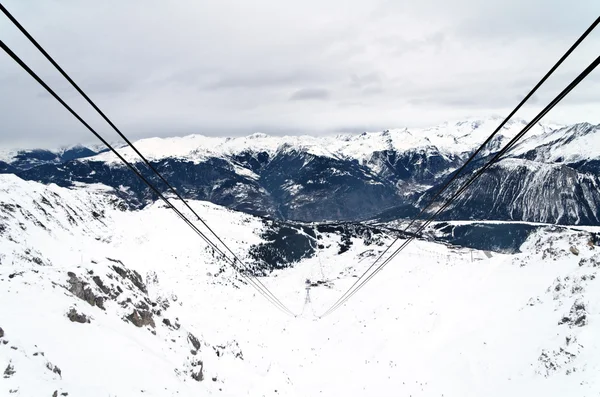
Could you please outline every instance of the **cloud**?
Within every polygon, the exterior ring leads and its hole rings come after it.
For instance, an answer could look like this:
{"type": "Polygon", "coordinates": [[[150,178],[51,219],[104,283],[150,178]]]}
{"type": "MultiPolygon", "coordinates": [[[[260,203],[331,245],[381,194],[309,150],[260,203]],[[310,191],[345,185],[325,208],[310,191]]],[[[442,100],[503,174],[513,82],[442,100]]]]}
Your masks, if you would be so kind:
{"type": "Polygon", "coordinates": [[[324,100],[329,99],[330,93],[328,90],[320,88],[307,88],[301,89],[295,92],[290,96],[290,100],[294,101],[313,100],[324,100]]]}
{"type": "MultiPolygon", "coordinates": [[[[124,132],[135,138],[200,133],[211,135],[246,135],[258,130],[274,134],[320,134],[411,126],[424,126],[473,114],[501,113],[515,105],[574,41],[598,13],[596,0],[582,0],[570,5],[558,0],[452,0],[421,0],[417,2],[386,0],[308,0],[301,2],[221,0],[180,0],[168,4],[157,0],[106,0],[98,3],[90,0],[7,0],[3,3],[124,132]]],[[[0,53],[0,116],[1,123],[0,146],[26,145],[30,146],[67,144],[89,139],[82,127],[6,56],[0,53]]],[[[80,113],[103,133],[112,134],[108,128],[8,21],[0,15],[3,40],[80,113]]],[[[592,35],[535,96],[538,102],[527,105],[533,111],[542,106],[595,57],[600,40],[600,31],[592,35]]],[[[600,80],[596,72],[570,95],[558,122],[600,121],[598,112],[590,111],[600,88],[600,80]]]]}

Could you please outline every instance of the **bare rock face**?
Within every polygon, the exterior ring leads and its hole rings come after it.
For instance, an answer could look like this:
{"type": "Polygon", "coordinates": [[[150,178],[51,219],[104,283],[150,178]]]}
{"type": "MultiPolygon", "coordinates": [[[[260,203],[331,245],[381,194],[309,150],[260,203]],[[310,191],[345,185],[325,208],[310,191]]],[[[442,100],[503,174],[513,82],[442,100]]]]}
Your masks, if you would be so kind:
{"type": "Polygon", "coordinates": [[[95,294],[91,288],[89,288],[88,283],[80,279],[72,272],[68,272],[69,280],[68,279],[69,287],[69,291],[79,298],[87,302],[92,306],[97,306],[104,310],[104,298],[95,294]]]}
{"type": "Polygon", "coordinates": [[[73,308],[71,308],[69,312],[68,311],[67,316],[71,322],[84,323],[89,323],[92,321],[89,317],[82,313],[77,312],[77,310],[73,308]]]}
{"type": "Polygon", "coordinates": [[[0,338],[3,338],[4,336],[4,331],[0,326],[0,338]]]}
{"type": "MultiPolygon", "coordinates": [[[[134,270],[130,270],[126,268],[115,265],[113,265],[112,269],[123,278],[131,281],[142,293],[147,294],[147,288],[142,279],[140,274],[134,270]]],[[[121,261],[109,258],[106,259],[116,263],[123,265],[121,261]]]]}
{"type": "Polygon", "coordinates": [[[152,312],[146,310],[142,310],[134,309],[133,312],[126,318],[130,321],[136,326],[141,327],[148,325],[154,328],[155,324],[152,312]]]}
{"type": "Polygon", "coordinates": [[[111,290],[105,286],[102,280],[99,276],[94,276],[92,279],[97,286],[101,289],[103,293],[107,295],[112,296],[113,294],[111,290]]]}

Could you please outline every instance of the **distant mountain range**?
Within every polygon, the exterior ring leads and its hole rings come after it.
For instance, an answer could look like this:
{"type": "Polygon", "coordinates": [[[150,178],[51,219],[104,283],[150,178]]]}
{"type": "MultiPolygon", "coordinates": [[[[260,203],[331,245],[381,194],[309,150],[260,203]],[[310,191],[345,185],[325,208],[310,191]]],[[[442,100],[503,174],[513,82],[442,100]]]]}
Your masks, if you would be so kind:
{"type": "MultiPolygon", "coordinates": [[[[196,135],[173,138],[153,138],[136,141],[136,146],[186,198],[205,200],[247,213],[280,219],[306,221],[351,221],[373,219],[384,221],[405,218],[415,214],[452,174],[501,122],[500,118],[445,123],[436,127],[421,129],[397,129],[378,132],[319,137],[307,136],[270,136],[259,134],[235,138],[221,138],[196,135]]],[[[519,144],[476,183],[441,218],[449,220],[508,220],[567,224],[600,225],[600,125],[579,123],[567,126],[536,125],[519,144]]],[[[113,187],[132,207],[142,207],[156,198],[111,152],[102,152],[96,147],[76,146],[58,151],[44,150],[10,151],[0,155],[0,173],[13,173],[24,179],[66,186],[99,183],[113,187]]],[[[514,120],[509,122],[489,145],[469,171],[470,173],[524,127],[526,121],[514,120]]],[[[132,162],[140,162],[129,148],[120,148],[121,153],[132,162]]],[[[162,190],[167,191],[149,172],[141,171],[153,179],[162,190]]]]}

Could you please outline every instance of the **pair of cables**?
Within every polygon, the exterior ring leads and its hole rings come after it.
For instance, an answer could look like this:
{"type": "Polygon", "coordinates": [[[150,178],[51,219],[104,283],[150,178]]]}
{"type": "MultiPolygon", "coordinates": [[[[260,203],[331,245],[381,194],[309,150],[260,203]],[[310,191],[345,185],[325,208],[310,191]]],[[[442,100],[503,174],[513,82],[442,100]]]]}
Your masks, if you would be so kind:
{"type": "MultiPolygon", "coordinates": [[[[537,123],[555,106],[596,68],[600,62],[599,56],[579,75],[552,101],[513,138],[465,182],[426,220],[419,225],[402,244],[377,266],[376,266],[401,237],[396,237],[393,241],[372,264],[340,297],[328,310],[323,313],[320,317],[328,316],[342,306],[388,264],[428,226],[442,212],[446,209],[470,186],[487,170],[498,161],[537,123]]],[[[406,235],[411,227],[420,220],[421,216],[427,212],[436,201],[454,183],[467,167],[497,134],[514,115],[534,94],[556,70],[600,23],[600,16],[589,27],[544,76],[499,125],[494,131],[452,176],[404,229],[402,234],[406,235]]]]}
{"type": "Polygon", "coordinates": [[[294,313],[289,309],[257,278],[252,274],[252,270],[230,249],[216,233],[194,210],[175,189],[120,130],[59,65],[4,6],[0,3],[0,10],[44,56],[90,105],[118,134],[146,165],[187,208],[202,225],[207,229],[209,233],[204,233],[163,194],[156,185],[147,178],[130,162],[126,159],[76,112],[53,90],[23,61],[0,39],[0,47],[88,130],[97,138],[113,153],[139,178],[187,225],[216,252],[224,259],[261,295],[277,308],[286,314],[296,317],[294,313]],[[214,243],[208,234],[218,241],[214,243]]]}

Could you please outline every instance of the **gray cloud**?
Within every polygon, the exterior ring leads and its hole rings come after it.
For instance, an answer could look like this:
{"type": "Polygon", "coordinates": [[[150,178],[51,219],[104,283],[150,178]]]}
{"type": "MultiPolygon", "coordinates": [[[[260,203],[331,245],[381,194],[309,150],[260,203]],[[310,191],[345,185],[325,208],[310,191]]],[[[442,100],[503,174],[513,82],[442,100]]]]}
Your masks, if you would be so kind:
{"type": "Polygon", "coordinates": [[[325,100],[330,97],[330,93],[328,90],[320,88],[306,88],[295,91],[290,97],[290,100],[294,101],[311,100],[325,100]]]}
{"type": "MultiPolygon", "coordinates": [[[[388,0],[309,0],[302,2],[282,2],[274,0],[181,0],[167,3],[156,0],[28,0],[6,0],[2,3],[18,18],[125,133],[135,138],[200,133],[211,135],[239,135],[260,131],[273,134],[327,133],[428,125],[450,119],[504,112],[512,107],[541,77],[600,11],[597,0],[580,0],[570,5],[560,0],[451,0],[422,0],[415,2],[388,0]]],[[[51,146],[89,140],[89,134],[4,54],[0,54],[0,146],[51,146]]],[[[110,139],[116,138],[99,118],[4,17],[0,16],[1,38],[87,119],[110,139]]],[[[600,30],[567,61],[523,112],[534,112],[553,96],[596,56],[600,40],[600,30]]],[[[598,71],[573,92],[555,113],[559,122],[589,121],[600,122],[597,106],[600,80],[598,71]]]]}
{"type": "Polygon", "coordinates": [[[353,74],[351,76],[351,82],[352,86],[359,88],[363,88],[367,86],[380,85],[382,80],[380,75],[376,72],[371,72],[363,75],[353,74]]]}

